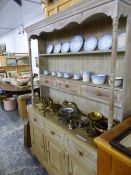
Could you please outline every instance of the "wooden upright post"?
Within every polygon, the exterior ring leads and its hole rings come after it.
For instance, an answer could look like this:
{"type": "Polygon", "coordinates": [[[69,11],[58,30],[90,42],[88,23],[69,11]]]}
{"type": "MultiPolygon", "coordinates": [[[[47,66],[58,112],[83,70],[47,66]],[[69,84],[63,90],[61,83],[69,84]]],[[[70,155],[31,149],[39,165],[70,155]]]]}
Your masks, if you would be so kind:
{"type": "Polygon", "coordinates": [[[35,94],[34,91],[33,76],[33,72],[32,65],[32,60],[31,47],[31,39],[32,38],[28,39],[28,43],[29,55],[29,59],[31,71],[31,87],[32,93],[32,97],[33,99],[35,94]]]}
{"type": "Polygon", "coordinates": [[[116,62],[117,54],[117,48],[118,32],[118,25],[119,21],[118,17],[114,17],[116,18],[113,18],[113,23],[112,38],[112,53],[111,68],[111,75],[110,79],[111,83],[111,91],[110,98],[109,107],[108,122],[108,129],[110,129],[111,128],[113,124],[114,108],[114,93],[115,77],[116,62]]]}

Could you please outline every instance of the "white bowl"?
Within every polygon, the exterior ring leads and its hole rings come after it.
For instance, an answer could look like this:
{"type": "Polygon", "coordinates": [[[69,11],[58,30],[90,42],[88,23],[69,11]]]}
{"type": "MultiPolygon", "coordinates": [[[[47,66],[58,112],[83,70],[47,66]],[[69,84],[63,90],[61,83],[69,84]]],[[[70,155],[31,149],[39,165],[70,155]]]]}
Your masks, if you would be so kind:
{"type": "Polygon", "coordinates": [[[28,84],[29,80],[29,78],[27,77],[21,77],[16,79],[17,85],[22,86],[26,86],[28,84]]]}
{"type": "Polygon", "coordinates": [[[93,84],[104,84],[106,77],[106,75],[104,74],[94,74],[96,75],[92,75],[91,77],[93,84]]]}
{"type": "Polygon", "coordinates": [[[63,72],[57,72],[57,77],[61,78],[62,76],[63,78],[63,72]]]}
{"type": "MultiPolygon", "coordinates": [[[[122,86],[123,80],[123,78],[121,77],[115,77],[115,87],[118,87],[122,86]]],[[[111,86],[111,82],[109,78],[109,83],[111,86]]]]}
{"type": "Polygon", "coordinates": [[[81,80],[82,78],[81,74],[79,73],[75,73],[73,76],[74,80],[81,80]]]}

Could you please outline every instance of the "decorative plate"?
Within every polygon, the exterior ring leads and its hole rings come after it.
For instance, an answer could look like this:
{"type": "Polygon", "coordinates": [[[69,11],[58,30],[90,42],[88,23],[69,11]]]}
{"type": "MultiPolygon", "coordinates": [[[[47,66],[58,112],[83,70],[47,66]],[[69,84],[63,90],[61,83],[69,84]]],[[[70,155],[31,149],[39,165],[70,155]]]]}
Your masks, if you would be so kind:
{"type": "Polygon", "coordinates": [[[70,42],[70,51],[72,52],[76,52],[80,51],[81,47],[82,49],[83,41],[83,37],[81,35],[78,35],[74,36],[70,42]]]}
{"type": "Polygon", "coordinates": [[[56,54],[60,52],[61,50],[61,43],[58,43],[54,45],[54,53],[56,54]]]}
{"type": "Polygon", "coordinates": [[[112,46],[112,35],[105,35],[99,39],[98,44],[98,49],[102,51],[106,51],[110,49],[112,46]]]}
{"type": "Polygon", "coordinates": [[[96,49],[97,45],[97,38],[95,36],[91,36],[89,37],[85,40],[84,47],[84,51],[90,52],[96,49]]]}
{"type": "Polygon", "coordinates": [[[52,53],[54,45],[53,47],[53,44],[50,43],[47,47],[46,53],[48,54],[52,53]]]}
{"type": "Polygon", "coordinates": [[[67,42],[62,43],[61,52],[63,53],[67,53],[69,51],[70,47],[70,46],[69,42],[65,41],[67,42]]]}
{"type": "Polygon", "coordinates": [[[122,33],[118,36],[118,50],[121,49],[125,49],[126,43],[126,33],[124,32],[122,33]]]}

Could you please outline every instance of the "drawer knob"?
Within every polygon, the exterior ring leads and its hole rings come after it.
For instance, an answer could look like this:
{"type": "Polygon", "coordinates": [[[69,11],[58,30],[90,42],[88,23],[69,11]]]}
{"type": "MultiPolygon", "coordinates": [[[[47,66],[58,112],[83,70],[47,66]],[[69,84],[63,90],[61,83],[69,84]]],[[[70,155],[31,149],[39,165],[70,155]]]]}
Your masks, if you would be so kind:
{"type": "Polygon", "coordinates": [[[67,84],[64,86],[67,88],[69,88],[69,85],[67,84]]]}
{"type": "Polygon", "coordinates": [[[48,83],[47,79],[46,81],[45,79],[45,83],[48,83]]]}
{"type": "Polygon", "coordinates": [[[80,150],[78,153],[79,153],[79,156],[83,156],[83,154],[80,150]]]}
{"type": "Polygon", "coordinates": [[[55,135],[55,132],[53,131],[51,131],[51,135],[55,135]]]}
{"type": "Polygon", "coordinates": [[[99,92],[96,92],[97,97],[98,96],[99,96],[103,95],[99,92]]]}
{"type": "Polygon", "coordinates": [[[34,117],[34,121],[37,121],[36,117],[35,119],[34,117]]]}

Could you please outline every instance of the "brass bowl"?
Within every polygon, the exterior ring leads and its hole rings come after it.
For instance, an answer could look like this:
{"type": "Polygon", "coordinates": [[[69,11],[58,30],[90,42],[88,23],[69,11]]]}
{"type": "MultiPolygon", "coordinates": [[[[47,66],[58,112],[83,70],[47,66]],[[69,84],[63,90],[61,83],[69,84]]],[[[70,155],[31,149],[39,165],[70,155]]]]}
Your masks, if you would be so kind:
{"type": "Polygon", "coordinates": [[[104,117],[102,113],[96,112],[92,112],[88,114],[88,117],[92,120],[96,121],[102,119],[104,117]]]}

